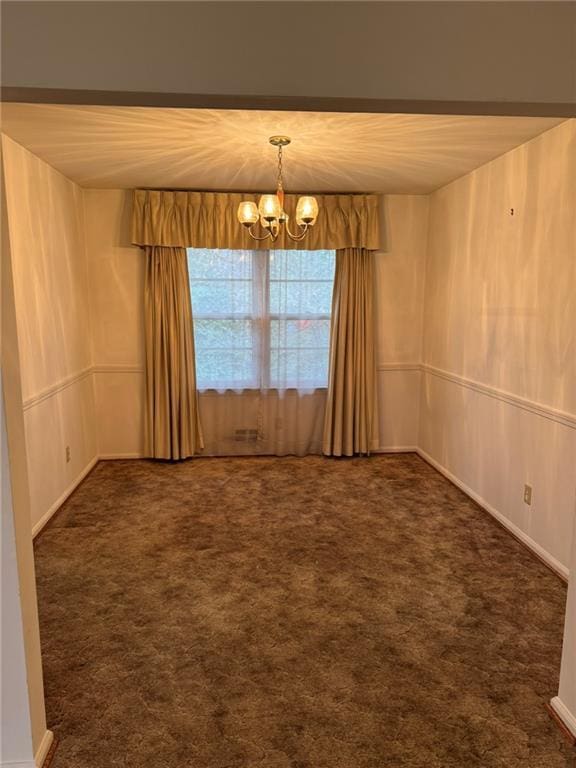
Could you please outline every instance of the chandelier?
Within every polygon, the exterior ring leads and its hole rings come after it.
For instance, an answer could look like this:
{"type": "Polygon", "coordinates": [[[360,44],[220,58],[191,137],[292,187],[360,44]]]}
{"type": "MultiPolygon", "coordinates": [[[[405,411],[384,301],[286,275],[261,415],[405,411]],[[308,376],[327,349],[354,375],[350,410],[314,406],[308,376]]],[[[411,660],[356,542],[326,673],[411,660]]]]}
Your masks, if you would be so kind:
{"type": "Polygon", "coordinates": [[[303,196],[298,199],[296,210],[296,224],[298,228],[296,232],[291,231],[288,223],[289,217],[284,208],[284,195],[282,171],[282,156],[283,148],[292,142],[288,136],[272,136],[269,140],[270,144],[278,148],[278,164],[277,189],[275,194],[265,194],[261,196],[257,206],[255,202],[247,201],[241,202],[238,209],[238,221],[247,228],[250,235],[254,240],[265,240],[269,238],[276,241],[284,226],[287,236],[294,241],[300,241],[304,239],[310,227],[315,224],[318,214],[318,204],[316,198],[311,196],[303,196]],[[260,222],[260,234],[255,229],[255,225],[260,222]]]}

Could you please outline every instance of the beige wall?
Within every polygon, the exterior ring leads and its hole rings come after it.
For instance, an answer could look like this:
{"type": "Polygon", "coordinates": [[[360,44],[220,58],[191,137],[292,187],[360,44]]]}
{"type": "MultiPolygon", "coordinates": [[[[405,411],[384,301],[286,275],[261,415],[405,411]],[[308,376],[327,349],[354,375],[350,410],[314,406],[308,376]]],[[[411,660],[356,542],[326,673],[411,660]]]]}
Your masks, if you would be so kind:
{"type": "Polygon", "coordinates": [[[576,122],[572,119],[431,195],[426,290],[420,444],[422,450],[545,555],[552,564],[567,572],[576,491],[576,199],[576,122]],[[534,487],[531,507],[522,502],[525,482],[534,487]]]}
{"type": "MultiPolygon", "coordinates": [[[[99,452],[103,458],[141,456],[143,435],[143,370],[144,360],[142,303],[144,262],[141,250],[131,246],[129,233],[130,193],[122,190],[84,190],[87,230],[89,278],[94,328],[93,337],[99,452]]],[[[388,449],[414,448],[417,444],[422,318],[428,206],[425,196],[386,196],[383,205],[383,240],[386,248],[376,256],[378,282],[377,287],[378,327],[378,376],[381,406],[380,413],[381,447],[388,449]]]]}
{"type": "Polygon", "coordinates": [[[92,358],[83,199],[80,188],[5,135],[2,140],[10,241],[12,256],[29,476],[32,525],[35,531],[74,487],[79,479],[95,461],[97,453],[92,367],[92,358]],[[70,446],[70,462],[66,460],[66,446],[70,446]]]}
{"type": "Polygon", "coordinates": [[[88,263],[92,311],[95,319],[93,337],[96,403],[98,427],[98,453],[103,458],[128,458],[142,455],[143,448],[144,380],[144,341],[143,296],[144,258],[141,249],[130,244],[130,227],[131,193],[123,190],[84,190],[87,229],[88,263]]]}
{"type": "Polygon", "coordinates": [[[418,444],[421,343],[429,200],[427,196],[390,195],[383,197],[382,220],[384,249],[376,254],[377,296],[377,366],[381,449],[415,448],[418,444]]]}

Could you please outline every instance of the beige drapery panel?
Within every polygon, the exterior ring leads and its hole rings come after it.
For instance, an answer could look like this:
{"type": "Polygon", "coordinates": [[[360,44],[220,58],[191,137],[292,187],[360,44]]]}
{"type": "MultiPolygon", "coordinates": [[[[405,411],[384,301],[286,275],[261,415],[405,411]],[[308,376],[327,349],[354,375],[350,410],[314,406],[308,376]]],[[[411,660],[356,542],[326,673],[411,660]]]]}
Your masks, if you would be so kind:
{"type": "MultiPolygon", "coordinates": [[[[379,249],[379,208],[377,195],[318,195],[319,213],[317,221],[303,241],[294,242],[282,234],[274,244],[269,240],[257,243],[237,221],[237,208],[242,200],[258,201],[259,194],[145,190],[134,190],[132,225],[132,241],[134,245],[151,246],[246,249],[341,249],[351,247],[379,249]]],[[[289,216],[294,217],[298,195],[286,194],[285,207],[289,216]]]]}
{"type": "Polygon", "coordinates": [[[324,425],[323,454],[330,456],[351,456],[355,454],[368,454],[378,443],[377,401],[376,396],[374,289],[374,253],[361,248],[349,248],[337,251],[332,311],[328,392],[324,425]]]}
{"type": "Polygon", "coordinates": [[[192,456],[202,449],[203,443],[198,411],[194,351],[194,340],[186,250],[182,248],[146,247],[145,297],[146,394],[145,447],[147,457],[176,460],[192,456]]]}

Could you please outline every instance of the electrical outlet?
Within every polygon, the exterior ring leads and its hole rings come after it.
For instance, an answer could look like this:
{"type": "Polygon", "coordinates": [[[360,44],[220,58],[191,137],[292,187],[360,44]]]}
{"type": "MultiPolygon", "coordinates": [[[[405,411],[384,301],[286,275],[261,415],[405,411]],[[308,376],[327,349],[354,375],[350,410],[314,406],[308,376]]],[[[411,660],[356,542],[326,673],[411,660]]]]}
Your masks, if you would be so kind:
{"type": "Polygon", "coordinates": [[[532,499],[532,486],[525,484],[524,489],[524,498],[523,496],[524,501],[527,505],[531,505],[532,499]]]}
{"type": "Polygon", "coordinates": [[[66,463],[69,463],[71,459],[71,451],[70,446],[66,446],[66,463]]]}

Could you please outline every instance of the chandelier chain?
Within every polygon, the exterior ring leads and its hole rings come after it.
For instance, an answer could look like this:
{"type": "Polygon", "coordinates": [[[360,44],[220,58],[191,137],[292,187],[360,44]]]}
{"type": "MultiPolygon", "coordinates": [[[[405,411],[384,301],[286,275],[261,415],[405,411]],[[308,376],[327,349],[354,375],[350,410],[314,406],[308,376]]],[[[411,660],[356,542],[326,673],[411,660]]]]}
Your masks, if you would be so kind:
{"type": "Polygon", "coordinates": [[[282,152],[283,148],[281,144],[278,148],[278,168],[277,189],[283,192],[282,163],[282,152]]]}

